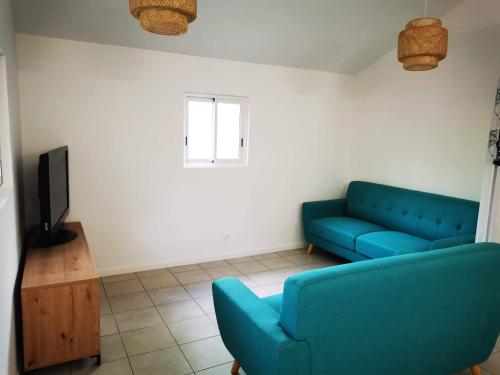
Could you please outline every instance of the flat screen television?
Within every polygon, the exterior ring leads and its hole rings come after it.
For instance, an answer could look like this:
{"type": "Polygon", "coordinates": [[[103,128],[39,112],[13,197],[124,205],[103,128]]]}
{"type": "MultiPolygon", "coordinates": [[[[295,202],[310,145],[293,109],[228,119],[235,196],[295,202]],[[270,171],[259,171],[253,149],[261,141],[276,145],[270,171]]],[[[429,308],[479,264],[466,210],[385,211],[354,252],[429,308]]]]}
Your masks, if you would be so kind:
{"type": "Polygon", "coordinates": [[[76,237],[76,233],[63,229],[63,224],[65,219],[69,212],[69,186],[68,163],[68,147],[64,146],[47,152],[39,156],[38,175],[38,180],[40,211],[40,235],[38,243],[38,247],[45,247],[58,245],[72,240],[76,237]]]}

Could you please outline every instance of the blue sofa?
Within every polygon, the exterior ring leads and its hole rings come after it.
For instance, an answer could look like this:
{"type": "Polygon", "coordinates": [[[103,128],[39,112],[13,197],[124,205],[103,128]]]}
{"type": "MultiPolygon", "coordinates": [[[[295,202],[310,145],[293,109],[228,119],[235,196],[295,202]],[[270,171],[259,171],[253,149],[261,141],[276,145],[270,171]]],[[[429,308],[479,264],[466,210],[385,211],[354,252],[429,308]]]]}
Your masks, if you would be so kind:
{"type": "Polygon", "coordinates": [[[303,203],[302,212],[303,229],[306,241],[310,244],[309,251],[315,245],[352,261],[377,258],[449,247],[474,242],[479,206],[478,202],[361,181],[353,181],[349,185],[345,198],[303,203]]]}
{"type": "Polygon", "coordinates": [[[401,375],[448,375],[465,368],[474,366],[486,360],[492,351],[500,329],[500,244],[482,243],[352,263],[305,272],[291,276],[286,280],[283,294],[261,299],[236,278],[219,279],[212,284],[216,315],[223,342],[236,361],[233,367],[235,374],[240,364],[248,375],[363,375],[368,374],[401,375]]]}

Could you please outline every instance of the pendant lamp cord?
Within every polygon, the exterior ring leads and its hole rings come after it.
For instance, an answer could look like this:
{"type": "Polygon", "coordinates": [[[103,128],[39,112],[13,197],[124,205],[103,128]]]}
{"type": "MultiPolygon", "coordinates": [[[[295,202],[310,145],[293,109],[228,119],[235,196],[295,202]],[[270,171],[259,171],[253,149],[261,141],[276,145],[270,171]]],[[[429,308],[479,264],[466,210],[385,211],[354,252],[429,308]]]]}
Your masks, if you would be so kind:
{"type": "Polygon", "coordinates": [[[424,7],[424,19],[427,15],[427,10],[428,0],[425,0],[424,7]]]}

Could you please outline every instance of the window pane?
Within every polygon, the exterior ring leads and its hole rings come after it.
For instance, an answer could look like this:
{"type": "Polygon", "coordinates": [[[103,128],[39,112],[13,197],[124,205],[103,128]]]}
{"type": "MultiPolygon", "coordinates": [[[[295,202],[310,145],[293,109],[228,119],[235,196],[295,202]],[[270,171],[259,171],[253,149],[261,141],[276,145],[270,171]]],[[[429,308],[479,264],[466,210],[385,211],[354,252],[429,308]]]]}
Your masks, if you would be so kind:
{"type": "Polygon", "coordinates": [[[226,103],[217,103],[217,152],[216,159],[239,159],[240,139],[240,104],[226,103]]]}
{"type": "Polygon", "coordinates": [[[213,101],[200,101],[188,100],[188,159],[195,159],[212,160],[213,156],[213,101]]]}

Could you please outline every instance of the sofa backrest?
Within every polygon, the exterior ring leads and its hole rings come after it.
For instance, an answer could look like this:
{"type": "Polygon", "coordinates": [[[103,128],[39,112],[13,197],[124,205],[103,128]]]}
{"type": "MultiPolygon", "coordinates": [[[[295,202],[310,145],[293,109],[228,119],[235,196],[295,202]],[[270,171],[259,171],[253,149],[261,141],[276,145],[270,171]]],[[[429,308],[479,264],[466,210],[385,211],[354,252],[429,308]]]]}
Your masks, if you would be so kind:
{"type": "Polygon", "coordinates": [[[430,240],[470,234],[474,234],[476,230],[479,203],[472,201],[434,194],[360,181],[354,181],[349,184],[346,196],[346,211],[348,216],[368,221],[385,227],[390,230],[400,231],[430,240]]]}
{"type": "Polygon", "coordinates": [[[290,337],[307,342],[310,346],[312,374],[378,374],[391,375],[448,374],[484,361],[494,347],[500,327],[500,244],[484,243],[458,246],[453,248],[359,262],[300,273],[286,279],[279,322],[290,337]]]}

